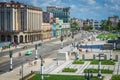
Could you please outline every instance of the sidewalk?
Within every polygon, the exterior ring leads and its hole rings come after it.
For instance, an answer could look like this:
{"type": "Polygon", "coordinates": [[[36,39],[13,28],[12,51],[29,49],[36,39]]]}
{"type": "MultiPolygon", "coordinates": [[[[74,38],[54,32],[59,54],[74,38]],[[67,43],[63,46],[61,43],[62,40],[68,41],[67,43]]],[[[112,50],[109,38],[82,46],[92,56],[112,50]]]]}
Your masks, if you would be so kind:
{"type": "Polygon", "coordinates": [[[21,48],[26,45],[38,44],[38,43],[42,42],[43,43],[53,39],[56,39],[56,37],[54,37],[50,39],[46,39],[42,41],[36,41],[32,43],[31,42],[29,43],[25,43],[21,44],[23,43],[20,44],[16,47],[11,47],[7,49],[2,50],[0,47],[0,51],[3,52],[16,49],[17,48],[21,48]]]}

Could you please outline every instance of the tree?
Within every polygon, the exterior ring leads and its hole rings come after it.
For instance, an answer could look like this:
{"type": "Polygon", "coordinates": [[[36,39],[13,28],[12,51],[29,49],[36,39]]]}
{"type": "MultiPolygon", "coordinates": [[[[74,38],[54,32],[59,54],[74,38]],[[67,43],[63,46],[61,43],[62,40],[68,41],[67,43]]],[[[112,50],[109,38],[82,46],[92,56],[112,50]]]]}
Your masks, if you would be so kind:
{"type": "Polygon", "coordinates": [[[104,30],[112,30],[113,29],[112,24],[113,23],[109,20],[102,20],[101,23],[101,29],[104,30]]]}
{"type": "Polygon", "coordinates": [[[109,31],[112,30],[112,22],[109,20],[107,20],[107,25],[105,26],[107,26],[109,31]]]}
{"type": "Polygon", "coordinates": [[[73,29],[78,30],[78,21],[77,23],[76,21],[72,23],[71,28],[75,28],[73,29]]]}
{"type": "Polygon", "coordinates": [[[119,19],[118,26],[120,29],[120,21],[119,19]]]}
{"type": "Polygon", "coordinates": [[[102,30],[106,30],[106,28],[107,20],[101,20],[101,28],[102,30]]]}
{"type": "Polygon", "coordinates": [[[93,28],[93,26],[87,26],[87,30],[92,30],[93,28]]]}

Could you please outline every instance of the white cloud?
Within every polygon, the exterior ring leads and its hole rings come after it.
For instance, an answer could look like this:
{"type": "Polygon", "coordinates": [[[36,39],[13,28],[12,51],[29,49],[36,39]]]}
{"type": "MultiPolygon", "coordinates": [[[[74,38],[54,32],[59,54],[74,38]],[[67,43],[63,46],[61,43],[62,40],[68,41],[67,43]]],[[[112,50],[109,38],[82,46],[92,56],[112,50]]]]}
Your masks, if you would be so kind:
{"type": "Polygon", "coordinates": [[[80,8],[80,12],[87,12],[90,11],[86,8],[80,8]]]}
{"type": "Polygon", "coordinates": [[[34,6],[38,6],[38,0],[33,0],[33,4],[34,6]]]}
{"type": "Polygon", "coordinates": [[[112,8],[116,10],[120,10],[120,5],[119,7],[116,3],[116,5],[112,7],[112,8]]]}
{"type": "Polygon", "coordinates": [[[96,3],[96,1],[94,0],[87,0],[88,4],[90,4],[91,5],[96,3]]]}

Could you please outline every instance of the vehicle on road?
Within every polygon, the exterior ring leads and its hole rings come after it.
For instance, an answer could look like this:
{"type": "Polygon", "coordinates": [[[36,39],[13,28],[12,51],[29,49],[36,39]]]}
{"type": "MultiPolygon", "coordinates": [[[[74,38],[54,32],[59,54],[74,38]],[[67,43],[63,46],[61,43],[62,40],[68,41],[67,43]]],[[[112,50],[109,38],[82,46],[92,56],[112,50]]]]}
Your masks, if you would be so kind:
{"type": "Polygon", "coordinates": [[[25,54],[26,55],[31,55],[32,53],[32,51],[28,50],[30,51],[26,51],[25,54]]]}

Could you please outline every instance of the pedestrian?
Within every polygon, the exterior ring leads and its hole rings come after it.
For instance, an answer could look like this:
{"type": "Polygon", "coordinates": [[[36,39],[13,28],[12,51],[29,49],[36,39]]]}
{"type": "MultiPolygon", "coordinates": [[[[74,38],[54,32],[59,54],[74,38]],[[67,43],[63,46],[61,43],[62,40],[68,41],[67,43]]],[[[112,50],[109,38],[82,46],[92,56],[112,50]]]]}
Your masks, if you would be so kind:
{"type": "Polygon", "coordinates": [[[19,57],[21,57],[21,52],[19,52],[19,57]]]}
{"type": "Polygon", "coordinates": [[[37,65],[37,61],[34,61],[34,65],[37,65]]]}
{"type": "Polygon", "coordinates": [[[20,67],[19,74],[20,76],[22,73],[22,69],[20,67]]]}

